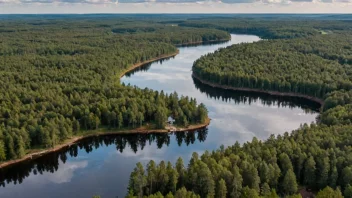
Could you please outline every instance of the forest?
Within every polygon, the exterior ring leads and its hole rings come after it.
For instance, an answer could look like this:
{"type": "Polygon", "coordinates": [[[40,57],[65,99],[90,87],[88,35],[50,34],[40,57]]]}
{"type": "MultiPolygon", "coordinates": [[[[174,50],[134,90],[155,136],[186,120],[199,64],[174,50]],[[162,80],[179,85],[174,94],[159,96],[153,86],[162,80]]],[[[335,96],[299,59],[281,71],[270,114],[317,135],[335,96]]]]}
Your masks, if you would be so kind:
{"type": "Polygon", "coordinates": [[[328,17],[322,16],[314,18],[311,18],[307,16],[300,18],[296,16],[278,16],[274,17],[262,16],[254,16],[234,17],[226,17],[222,16],[220,17],[196,18],[183,21],[178,25],[186,27],[211,28],[217,29],[239,34],[251,34],[260,36],[263,39],[284,39],[301,38],[319,35],[324,32],[339,32],[350,31],[352,27],[351,26],[350,18],[348,15],[347,19],[338,19],[336,20],[328,17]]]}
{"type": "Polygon", "coordinates": [[[85,17],[56,17],[51,15],[44,17],[19,17],[5,19],[0,21],[0,150],[0,162],[20,158],[33,149],[54,147],[69,138],[83,135],[87,132],[98,129],[115,130],[130,129],[145,126],[152,128],[164,128],[168,117],[173,117],[179,126],[187,126],[193,123],[203,123],[207,118],[207,108],[202,104],[198,104],[196,100],[185,96],[178,96],[177,93],[167,94],[147,89],[141,89],[127,85],[120,84],[119,78],[123,72],[134,64],[165,55],[178,53],[175,45],[216,40],[226,40],[230,38],[229,33],[215,29],[211,30],[188,27],[180,27],[160,23],[155,19],[137,19],[126,16],[85,17]]]}
{"type": "MultiPolygon", "coordinates": [[[[168,117],[173,117],[178,125],[186,126],[190,124],[203,122],[208,117],[206,107],[192,98],[124,85],[119,83],[119,76],[134,64],[165,55],[177,53],[176,45],[230,39],[229,33],[255,34],[266,40],[250,44],[235,45],[202,57],[194,63],[193,71],[195,76],[215,84],[304,94],[325,100],[317,124],[303,124],[299,129],[279,135],[273,135],[263,141],[256,138],[241,145],[237,142],[226,148],[222,146],[217,151],[207,151],[201,155],[195,152],[187,164],[180,157],[175,164],[164,161],[158,163],[151,161],[146,165],[138,163],[131,174],[127,197],[158,197],[254,198],[258,197],[273,198],[280,197],[299,198],[301,193],[316,194],[316,198],[335,197],[352,197],[352,115],[351,38],[352,24],[349,20],[285,18],[281,20],[224,16],[219,17],[181,16],[159,17],[135,17],[127,16],[53,17],[4,18],[0,24],[0,162],[20,158],[33,149],[52,147],[74,136],[83,135],[97,129],[115,130],[130,129],[148,125],[154,128],[163,128],[168,117]]],[[[77,155],[78,148],[83,148],[89,153],[93,147],[118,142],[117,148],[122,151],[128,143],[135,151],[149,141],[157,140],[158,147],[168,143],[169,135],[155,135],[137,136],[138,140],[120,137],[112,140],[100,139],[89,145],[82,143],[72,147],[68,151],[71,156],[77,155]]],[[[11,181],[20,183],[31,172],[55,171],[59,160],[66,161],[66,154],[55,153],[53,161],[40,162],[44,167],[31,164],[12,175],[6,175],[7,181],[1,179],[1,185],[11,181]]],[[[181,133],[177,135],[178,142],[191,143],[195,141],[195,133],[181,133]]],[[[198,141],[205,140],[207,133],[198,133],[198,141]]],[[[229,94],[229,99],[246,100],[229,94]]]]}
{"type": "MultiPolygon", "coordinates": [[[[305,19],[271,20],[235,18],[231,19],[225,18],[182,21],[181,26],[204,28],[214,28],[234,33],[256,34],[265,40],[254,43],[234,45],[206,55],[195,61],[192,69],[194,76],[212,84],[282,92],[298,93],[319,98],[324,101],[317,123],[305,124],[298,129],[278,135],[271,135],[268,139],[263,141],[256,138],[243,144],[237,142],[226,148],[222,146],[216,151],[206,151],[201,155],[195,152],[186,164],[180,157],[175,164],[163,161],[159,163],[151,161],[145,166],[139,162],[131,174],[127,197],[171,198],[175,197],[236,198],[297,198],[311,196],[319,198],[352,198],[352,125],[352,69],[352,50],[351,21],[335,20],[309,20],[305,19]]],[[[200,89],[205,85],[197,85],[200,89]]]]}
{"type": "Polygon", "coordinates": [[[263,41],[251,44],[243,44],[231,46],[227,48],[218,50],[214,53],[203,56],[194,63],[193,70],[195,76],[212,83],[236,87],[242,87],[283,92],[290,92],[303,94],[312,96],[322,98],[329,92],[337,90],[350,90],[352,87],[352,35],[345,33],[343,34],[320,35],[312,37],[283,40],[282,39],[263,41]]]}

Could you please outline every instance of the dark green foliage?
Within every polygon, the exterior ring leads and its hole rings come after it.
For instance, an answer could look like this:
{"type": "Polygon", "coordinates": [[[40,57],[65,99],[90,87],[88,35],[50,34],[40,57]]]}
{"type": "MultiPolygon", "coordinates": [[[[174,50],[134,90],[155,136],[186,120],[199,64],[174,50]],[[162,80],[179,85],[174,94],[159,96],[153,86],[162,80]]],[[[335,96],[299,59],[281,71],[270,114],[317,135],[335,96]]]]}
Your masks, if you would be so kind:
{"type": "Polygon", "coordinates": [[[214,194],[218,197],[280,197],[302,197],[297,194],[299,185],[314,191],[320,191],[316,196],[322,198],[326,197],[337,198],[342,197],[341,189],[348,198],[351,194],[352,172],[352,126],[352,90],[352,56],[350,24],[342,21],[335,22],[314,20],[305,22],[295,20],[289,21],[272,21],[228,19],[187,20],[180,25],[185,26],[215,28],[234,32],[251,33],[267,38],[274,38],[278,40],[267,40],[249,44],[241,44],[218,50],[214,53],[203,56],[194,63],[193,70],[195,76],[211,83],[234,87],[293,93],[307,95],[325,100],[319,124],[303,125],[298,129],[284,135],[272,136],[263,142],[255,138],[251,141],[241,145],[237,143],[227,148],[221,147],[216,151],[211,152],[207,151],[199,158],[198,154],[194,153],[186,170],[182,171],[186,178],[178,181],[185,182],[177,188],[184,186],[202,197],[213,197],[214,181],[216,186],[214,194]],[[335,33],[321,36],[322,28],[335,33]],[[226,190],[226,196],[222,195],[226,190]]]}
{"type": "Polygon", "coordinates": [[[285,174],[284,179],[283,177],[282,187],[282,191],[286,193],[285,194],[291,195],[297,193],[298,188],[295,175],[292,170],[293,169],[289,169],[285,174]]]}
{"type": "Polygon", "coordinates": [[[243,188],[240,198],[260,198],[259,194],[258,193],[255,189],[252,189],[247,186],[243,188]]]}
{"type": "Polygon", "coordinates": [[[349,34],[334,34],[330,35],[322,35],[313,37],[287,40],[278,40],[260,41],[255,43],[234,45],[217,51],[214,53],[203,56],[194,63],[193,71],[196,76],[211,83],[240,88],[248,88],[284,92],[290,92],[308,95],[315,97],[322,98],[328,93],[332,91],[341,89],[348,90],[352,89],[352,55],[352,49],[343,47],[348,43],[352,43],[352,36],[349,34]]]}
{"type": "Polygon", "coordinates": [[[352,117],[351,113],[352,107],[352,91],[347,91],[341,90],[339,91],[335,91],[326,95],[324,104],[323,108],[323,112],[320,116],[320,118],[321,122],[328,125],[347,124],[352,124],[352,117]]]}
{"type": "Polygon", "coordinates": [[[314,160],[314,157],[311,156],[306,160],[304,168],[304,184],[312,187],[316,185],[316,164],[314,160]]]}
{"type": "MultiPolygon", "coordinates": [[[[191,28],[185,27],[163,26],[154,26],[156,27],[155,31],[147,32],[140,31],[135,33],[138,33],[129,35],[134,39],[141,39],[153,42],[157,41],[160,42],[171,43],[176,45],[193,44],[204,42],[209,42],[223,40],[229,40],[231,35],[226,32],[222,31],[213,29],[207,29],[191,28]],[[144,34],[137,34],[142,33],[144,34]]],[[[148,26],[152,26],[149,23],[148,26]]],[[[139,28],[137,27],[131,27],[134,28],[139,28]]]]}
{"type": "Polygon", "coordinates": [[[326,111],[321,114],[321,122],[328,125],[347,124],[347,125],[352,124],[352,104],[347,104],[349,105],[342,106],[338,106],[334,108],[330,109],[326,111]]]}
{"type": "Polygon", "coordinates": [[[221,179],[218,183],[216,190],[217,191],[216,196],[218,198],[226,198],[227,196],[227,189],[226,184],[224,180],[225,179],[221,179]]]}
{"type": "MultiPolygon", "coordinates": [[[[254,196],[275,197],[274,189],[281,195],[293,195],[298,193],[298,183],[312,189],[322,189],[328,186],[334,187],[339,186],[348,193],[350,186],[348,186],[352,181],[352,161],[349,159],[352,154],[351,146],[352,130],[349,125],[337,125],[329,126],[312,124],[311,126],[305,125],[289,134],[275,136],[271,136],[267,141],[263,142],[259,141],[255,138],[250,142],[243,144],[242,146],[237,143],[227,148],[222,148],[211,153],[206,151],[200,158],[195,152],[186,170],[181,167],[182,160],[177,161],[176,170],[187,176],[177,180],[184,182],[185,187],[190,190],[203,197],[214,197],[214,191],[216,196],[223,193],[226,186],[226,197],[243,197],[254,196]],[[301,169],[299,177],[295,171],[301,169]],[[227,185],[218,183],[223,180],[227,185]],[[302,158],[299,154],[310,157],[302,158]],[[303,159],[301,163],[297,163],[301,159],[303,159]],[[214,190],[214,185],[218,186],[214,190]]],[[[179,190],[183,185],[176,184],[179,190]]],[[[158,186],[155,190],[162,192],[158,186]]]]}
{"type": "Polygon", "coordinates": [[[189,192],[185,189],[187,188],[182,187],[181,189],[177,190],[176,195],[175,193],[175,198],[200,198],[200,196],[195,194],[196,193],[190,192],[189,192]]]}
{"type": "Polygon", "coordinates": [[[316,197],[317,198],[343,198],[341,191],[339,189],[335,190],[329,187],[324,188],[323,190],[319,191],[316,197]]]}
{"type": "Polygon", "coordinates": [[[265,39],[288,39],[300,37],[305,37],[322,34],[322,32],[338,32],[352,29],[351,28],[351,24],[348,20],[344,21],[340,20],[333,20],[321,19],[315,20],[311,18],[297,18],[293,16],[278,16],[265,18],[264,16],[259,16],[255,17],[251,16],[245,17],[222,17],[216,18],[212,17],[200,20],[198,19],[188,20],[179,24],[182,26],[204,28],[214,28],[227,31],[232,33],[247,34],[252,34],[257,35],[265,39]]]}
{"type": "Polygon", "coordinates": [[[347,198],[351,198],[352,196],[352,186],[349,184],[348,184],[345,189],[343,195],[344,193],[344,197],[347,198]]]}
{"type": "Polygon", "coordinates": [[[0,141],[0,161],[19,158],[25,155],[27,149],[35,147],[52,147],[75,135],[80,135],[87,131],[102,128],[107,128],[111,130],[135,128],[145,124],[152,128],[164,128],[168,116],[174,116],[178,124],[185,125],[202,122],[207,118],[207,111],[203,104],[198,106],[195,100],[185,97],[180,98],[175,94],[166,95],[147,89],[143,89],[119,84],[119,77],[123,72],[134,64],[161,56],[177,52],[177,48],[171,44],[182,44],[192,42],[229,39],[229,33],[218,30],[211,30],[163,25],[154,20],[136,20],[134,24],[130,19],[109,17],[101,19],[89,19],[78,17],[66,21],[59,18],[53,19],[47,18],[41,19],[34,17],[30,19],[2,20],[0,24],[4,31],[0,31],[0,141]],[[178,107],[176,113],[173,107],[178,107]],[[126,27],[133,23],[133,27],[126,27]]]}
{"type": "Polygon", "coordinates": [[[131,177],[129,185],[129,191],[131,191],[137,194],[139,198],[140,197],[143,197],[143,189],[146,185],[147,184],[147,180],[146,178],[144,169],[142,164],[141,163],[137,163],[137,166],[131,174],[131,177]]]}
{"type": "Polygon", "coordinates": [[[0,141],[0,161],[2,161],[6,160],[6,155],[5,146],[3,142],[4,141],[0,141]]]}
{"type": "Polygon", "coordinates": [[[350,91],[338,90],[340,91],[335,91],[327,94],[325,97],[324,106],[323,105],[323,110],[326,111],[337,106],[343,106],[348,104],[352,104],[352,93],[351,89],[350,91]]]}

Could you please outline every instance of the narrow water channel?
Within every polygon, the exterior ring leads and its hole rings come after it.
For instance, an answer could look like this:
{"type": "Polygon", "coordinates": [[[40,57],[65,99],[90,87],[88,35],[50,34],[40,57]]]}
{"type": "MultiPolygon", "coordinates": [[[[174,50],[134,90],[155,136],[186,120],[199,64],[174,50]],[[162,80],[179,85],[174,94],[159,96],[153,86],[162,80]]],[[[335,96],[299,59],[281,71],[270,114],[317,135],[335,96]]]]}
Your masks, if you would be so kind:
{"type": "Polygon", "coordinates": [[[146,65],[131,72],[121,79],[122,83],[133,85],[142,88],[148,88],[169,93],[176,91],[181,96],[187,96],[196,98],[198,103],[203,102],[209,110],[209,115],[212,120],[208,128],[194,132],[187,132],[172,134],[123,135],[89,138],[63,151],[45,156],[30,162],[23,163],[4,169],[0,169],[0,181],[3,185],[0,189],[0,198],[21,198],[25,197],[32,198],[43,197],[58,198],[91,197],[99,194],[102,198],[125,197],[130,173],[139,161],[145,164],[152,160],[157,162],[169,160],[175,162],[178,157],[182,157],[186,163],[194,151],[202,154],[206,150],[215,150],[221,145],[229,146],[237,141],[243,143],[250,140],[254,137],[263,140],[267,138],[272,134],[280,134],[298,128],[301,124],[314,122],[317,115],[318,105],[303,99],[276,97],[260,94],[217,89],[202,84],[191,77],[191,70],[193,62],[202,55],[215,51],[219,48],[243,42],[254,42],[260,40],[258,36],[244,35],[232,35],[232,40],[225,43],[187,47],[180,47],[180,53],[176,57],[146,65]]]}

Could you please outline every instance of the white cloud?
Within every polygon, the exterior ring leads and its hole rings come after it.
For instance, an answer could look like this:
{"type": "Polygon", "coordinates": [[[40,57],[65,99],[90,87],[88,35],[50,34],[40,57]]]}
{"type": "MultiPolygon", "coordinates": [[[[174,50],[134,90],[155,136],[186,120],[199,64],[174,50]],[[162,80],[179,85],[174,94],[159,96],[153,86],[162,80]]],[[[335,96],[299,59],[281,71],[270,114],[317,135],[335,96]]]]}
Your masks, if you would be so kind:
{"type": "MultiPolygon", "coordinates": [[[[166,8],[169,6],[175,6],[176,4],[190,7],[202,5],[209,5],[221,7],[221,4],[245,4],[249,3],[254,4],[276,4],[280,3],[287,4],[290,2],[298,3],[307,2],[313,2],[313,0],[0,0],[0,3],[5,4],[31,4],[29,3],[38,4],[63,3],[82,4],[118,4],[122,5],[124,4],[128,5],[128,7],[132,8],[138,6],[139,3],[149,8],[149,4],[153,4],[153,6],[158,7],[155,5],[161,5],[166,8]]],[[[340,3],[347,4],[352,3],[352,0],[314,0],[314,1],[326,3],[332,3],[336,4],[340,3]]]]}
{"type": "Polygon", "coordinates": [[[98,0],[0,0],[0,14],[29,14],[52,13],[64,14],[67,13],[137,13],[352,13],[352,0],[266,0],[182,0],[98,0]]]}
{"type": "Polygon", "coordinates": [[[15,0],[0,0],[0,4],[5,3],[16,3],[19,1],[15,0]]]}
{"type": "Polygon", "coordinates": [[[230,4],[245,3],[254,3],[259,1],[257,0],[223,0],[220,2],[230,4]]]}
{"type": "Polygon", "coordinates": [[[64,183],[70,182],[74,175],[75,171],[86,168],[88,165],[88,161],[86,160],[82,160],[84,161],[76,161],[63,163],[60,161],[58,170],[52,173],[50,172],[43,172],[43,174],[29,177],[25,181],[29,183],[44,184],[48,182],[49,181],[50,182],[59,184],[64,183]]]}

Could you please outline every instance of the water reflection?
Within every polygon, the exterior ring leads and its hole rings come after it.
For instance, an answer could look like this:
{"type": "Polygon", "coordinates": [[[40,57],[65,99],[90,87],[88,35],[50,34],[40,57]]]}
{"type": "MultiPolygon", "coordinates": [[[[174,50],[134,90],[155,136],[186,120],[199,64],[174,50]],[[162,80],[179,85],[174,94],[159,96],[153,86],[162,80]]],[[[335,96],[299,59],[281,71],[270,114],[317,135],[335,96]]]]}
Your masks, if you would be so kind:
{"type": "Polygon", "coordinates": [[[144,150],[147,144],[152,145],[154,142],[158,149],[169,146],[172,138],[174,137],[180,148],[183,144],[187,146],[194,143],[198,140],[200,142],[204,142],[207,137],[208,129],[204,128],[196,131],[169,133],[161,133],[115,135],[93,137],[82,140],[78,143],[65,148],[60,151],[46,155],[31,161],[28,161],[11,166],[6,168],[0,169],[0,185],[5,187],[5,185],[10,183],[17,184],[21,184],[25,178],[30,176],[31,174],[36,175],[40,174],[41,175],[48,173],[53,173],[59,171],[61,171],[65,176],[56,177],[54,176],[51,180],[52,182],[59,183],[69,182],[75,169],[83,168],[87,167],[87,160],[75,162],[67,162],[68,157],[78,157],[79,151],[85,151],[87,154],[99,149],[102,146],[109,147],[107,146],[115,145],[117,151],[120,153],[126,152],[125,149],[128,148],[134,153],[144,150]]]}
{"type": "Polygon", "coordinates": [[[206,46],[216,45],[228,43],[228,41],[224,41],[226,40],[222,41],[211,41],[199,43],[188,44],[184,44],[176,45],[178,47],[184,47],[182,48],[190,47],[194,47],[208,45],[206,46]]]}
{"type": "Polygon", "coordinates": [[[201,83],[198,79],[192,77],[194,85],[199,92],[206,94],[207,97],[225,102],[233,102],[236,104],[246,104],[250,105],[258,102],[263,105],[268,107],[273,106],[277,106],[278,108],[283,107],[288,107],[292,109],[295,108],[300,108],[305,110],[305,113],[318,113],[321,105],[318,103],[307,99],[295,97],[285,96],[275,96],[268,94],[243,91],[239,91],[223,89],[215,88],[206,84],[201,83]]]}
{"type": "Polygon", "coordinates": [[[317,105],[305,100],[294,98],[273,97],[269,95],[239,92],[217,89],[197,83],[191,76],[193,62],[202,55],[212,52],[221,47],[243,42],[252,42],[260,40],[258,36],[246,35],[232,35],[232,40],[226,43],[179,48],[180,53],[168,61],[164,60],[145,65],[129,73],[121,79],[122,83],[169,93],[176,91],[178,94],[195,98],[198,103],[204,103],[209,111],[209,115],[212,120],[206,131],[170,134],[155,134],[114,136],[87,139],[72,147],[38,159],[32,162],[27,162],[11,167],[6,170],[0,170],[0,180],[7,186],[0,189],[0,198],[18,198],[27,197],[32,198],[41,197],[60,198],[91,197],[96,194],[106,197],[122,197],[126,196],[130,174],[138,161],[146,164],[150,159],[158,162],[162,160],[174,162],[181,156],[185,162],[189,160],[193,152],[201,154],[206,150],[213,150],[218,149],[220,145],[228,146],[233,145],[236,141],[243,143],[255,137],[261,140],[267,139],[271,134],[280,134],[298,128],[301,124],[315,121],[317,105]],[[21,185],[14,185],[14,183],[22,183],[21,185]]]}
{"type": "Polygon", "coordinates": [[[145,64],[140,67],[138,67],[130,71],[125,74],[125,77],[130,77],[134,75],[135,73],[142,72],[146,72],[150,69],[151,65],[155,63],[162,64],[164,63],[162,62],[168,61],[175,58],[175,56],[171,57],[170,57],[162,59],[145,64]]]}

